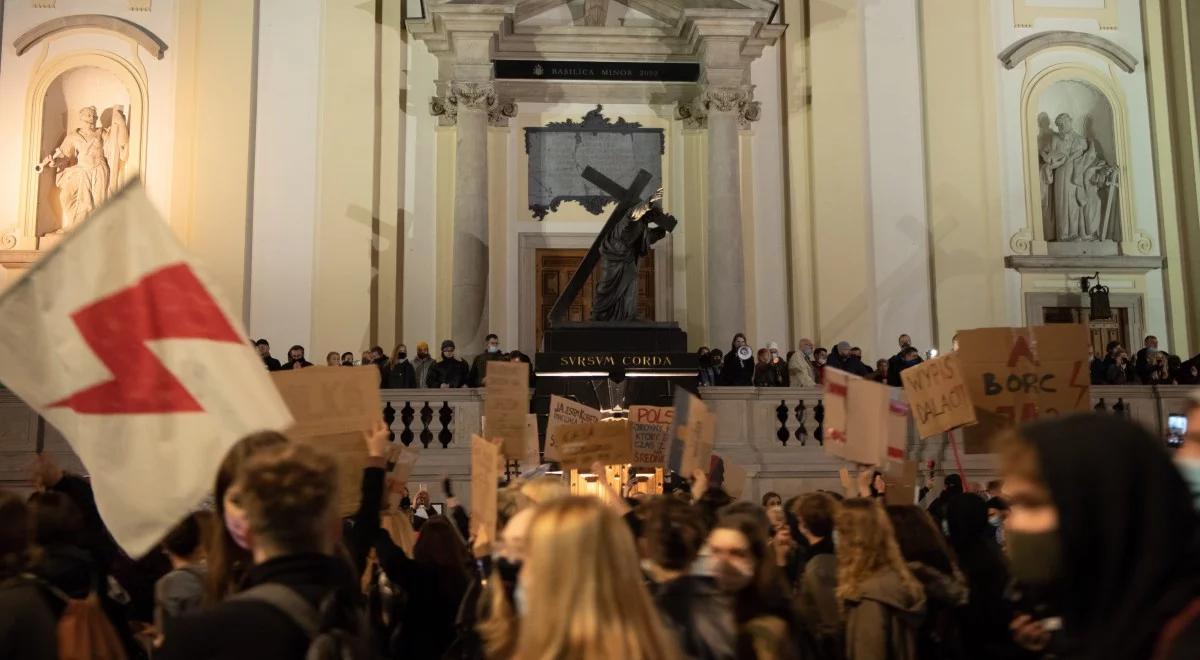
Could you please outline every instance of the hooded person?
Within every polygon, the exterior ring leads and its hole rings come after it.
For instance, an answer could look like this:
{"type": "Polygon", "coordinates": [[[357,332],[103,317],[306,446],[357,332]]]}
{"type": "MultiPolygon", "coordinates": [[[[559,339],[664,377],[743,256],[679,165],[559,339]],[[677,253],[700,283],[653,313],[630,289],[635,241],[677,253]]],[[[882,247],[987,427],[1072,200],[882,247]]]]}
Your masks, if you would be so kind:
{"type": "Polygon", "coordinates": [[[721,372],[721,384],[732,386],[749,386],[753,385],[755,365],[753,350],[749,347],[746,337],[743,333],[736,333],[733,338],[730,352],[725,356],[721,372]]]}
{"type": "Polygon", "coordinates": [[[432,388],[459,388],[468,386],[469,373],[470,369],[466,362],[455,357],[456,345],[451,339],[442,341],[441,348],[443,359],[437,362],[430,368],[427,378],[426,386],[432,388]]]}
{"type": "Polygon", "coordinates": [[[967,580],[968,600],[961,614],[962,638],[967,658],[1011,658],[1020,651],[1013,642],[1009,628],[1013,615],[1011,604],[1005,596],[1009,581],[1009,573],[1003,552],[996,540],[994,529],[989,523],[986,502],[975,494],[961,493],[948,498],[942,530],[948,532],[948,541],[967,580]]]}
{"type": "Polygon", "coordinates": [[[940,525],[943,521],[945,517],[945,510],[949,499],[964,492],[961,476],[956,473],[945,475],[944,482],[944,488],[929,505],[928,510],[933,519],[940,525]]]}
{"type": "MultiPolygon", "coordinates": [[[[1136,423],[1117,417],[1090,414],[1048,419],[1008,433],[999,439],[1001,474],[1010,508],[1005,530],[1014,578],[1023,591],[1035,591],[1061,613],[1064,656],[1101,660],[1124,658],[1154,658],[1164,660],[1195,658],[1200,644],[1200,525],[1187,487],[1160,441],[1136,423]]],[[[1011,623],[1019,642],[1036,651],[1046,640],[1037,638],[1038,621],[1032,621],[1029,596],[1018,607],[1018,617],[1011,623]]]]}
{"type": "Polygon", "coordinates": [[[429,346],[427,342],[422,341],[417,343],[416,348],[417,351],[416,356],[412,361],[412,365],[414,370],[414,377],[417,387],[427,387],[428,375],[434,361],[429,352],[429,346]]]}

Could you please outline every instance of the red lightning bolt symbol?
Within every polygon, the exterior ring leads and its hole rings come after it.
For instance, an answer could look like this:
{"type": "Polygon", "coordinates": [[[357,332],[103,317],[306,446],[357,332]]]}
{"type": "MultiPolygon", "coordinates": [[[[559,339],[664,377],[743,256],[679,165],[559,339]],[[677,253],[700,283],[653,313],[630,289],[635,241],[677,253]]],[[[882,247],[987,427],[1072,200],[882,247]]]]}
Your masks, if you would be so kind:
{"type": "Polygon", "coordinates": [[[172,338],[205,339],[220,342],[239,343],[243,341],[210,295],[186,264],[178,264],[150,273],[132,286],[94,302],[74,312],[71,317],[86,342],[113,375],[111,380],[79,391],[49,406],[69,408],[83,414],[199,412],[204,409],[146,345],[151,340],[172,338]]]}
{"type": "Polygon", "coordinates": [[[1074,366],[1073,373],[1069,385],[1070,387],[1079,391],[1079,395],[1074,403],[1077,408],[1087,394],[1090,380],[1080,383],[1079,379],[1083,370],[1083,362],[1076,362],[1074,366]]]}

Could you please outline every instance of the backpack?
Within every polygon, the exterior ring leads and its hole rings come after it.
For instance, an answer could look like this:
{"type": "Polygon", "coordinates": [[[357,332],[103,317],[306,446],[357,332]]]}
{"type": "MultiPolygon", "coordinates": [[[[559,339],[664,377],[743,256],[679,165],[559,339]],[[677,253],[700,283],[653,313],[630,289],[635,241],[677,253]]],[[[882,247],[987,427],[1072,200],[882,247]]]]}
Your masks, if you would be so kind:
{"type": "Polygon", "coordinates": [[[319,611],[295,591],[281,584],[273,583],[264,583],[232,596],[229,600],[255,601],[267,604],[284,614],[301,629],[310,641],[304,660],[364,660],[371,657],[367,643],[367,623],[361,612],[356,608],[354,613],[353,630],[337,625],[327,625],[328,613],[338,605],[339,595],[336,591],[326,596],[319,611]]]}
{"type": "Polygon", "coordinates": [[[22,583],[33,583],[54,598],[64,603],[64,609],[59,617],[56,632],[58,656],[61,660],[126,660],[127,653],[114,627],[101,606],[99,598],[94,588],[85,599],[75,599],[42,579],[29,574],[23,574],[0,585],[0,589],[22,583]]]}

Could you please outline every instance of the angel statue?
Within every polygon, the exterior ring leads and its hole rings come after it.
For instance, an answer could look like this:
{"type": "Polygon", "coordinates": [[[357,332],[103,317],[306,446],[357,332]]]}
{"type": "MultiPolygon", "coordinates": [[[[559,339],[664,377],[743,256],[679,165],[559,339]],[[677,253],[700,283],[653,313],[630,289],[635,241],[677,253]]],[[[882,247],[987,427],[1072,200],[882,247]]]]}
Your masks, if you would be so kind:
{"type": "Polygon", "coordinates": [[[129,138],[128,121],[120,105],[111,107],[111,123],[107,128],[101,124],[95,107],[89,106],[80,110],[81,127],[67,134],[55,151],[35,166],[34,170],[39,173],[48,165],[56,170],[55,183],[59,190],[62,213],[62,224],[57,233],[70,229],[103,203],[111,194],[115,193],[123,179],[125,164],[128,158],[129,138]]]}

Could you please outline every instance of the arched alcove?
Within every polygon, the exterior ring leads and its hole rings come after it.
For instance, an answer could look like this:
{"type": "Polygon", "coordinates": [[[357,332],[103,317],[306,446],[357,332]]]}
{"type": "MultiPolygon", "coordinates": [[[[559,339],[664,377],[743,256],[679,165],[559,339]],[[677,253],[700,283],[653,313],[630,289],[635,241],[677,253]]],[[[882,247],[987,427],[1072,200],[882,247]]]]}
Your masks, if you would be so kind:
{"type": "Polygon", "coordinates": [[[141,176],[145,164],[148,94],[145,73],[141,68],[113,53],[101,51],[77,51],[42,64],[32,78],[27,92],[23,177],[20,210],[20,235],[27,238],[55,231],[62,219],[55,172],[49,167],[36,171],[35,167],[62,144],[63,137],[80,127],[80,109],[93,105],[97,111],[99,127],[112,130],[114,108],[120,106],[128,127],[128,137],[120,166],[111,168],[119,178],[113,185],[141,176]]]}
{"type": "MultiPolygon", "coordinates": [[[[1149,236],[1133,227],[1133,171],[1129,166],[1128,109],[1119,87],[1109,75],[1075,62],[1050,66],[1027,79],[1022,94],[1023,157],[1027,200],[1026,227],[1013,237],[1010,245],[1017,254],[1049,254],[1048,244],[1070,242],[1088,246],[1078,248],[1081,254],[1100,256],[1116,254],[1147,255],[1154,249],[1149,236]],[[1060,226],[1055,217],[1055,177],[1072,177],[1079,187],[1058,191],[1085,198],[1070,216],[1070,222],[1060,226]],[[1048,150],[1062,151],[1052,167],[1047,167],[1048,150]],[[1064,154],[1070,155],[1069,168],[1057,169],[1064,154]],[[1059,118],[1069,118],[1069,129],[1064,131],[1059,118]],[[1066,225],[1074,235],[1058,236],[1066,225]]],[[[1064,201],[1061,195],[1056,200],[1060,206],[1064,201]]]]}

